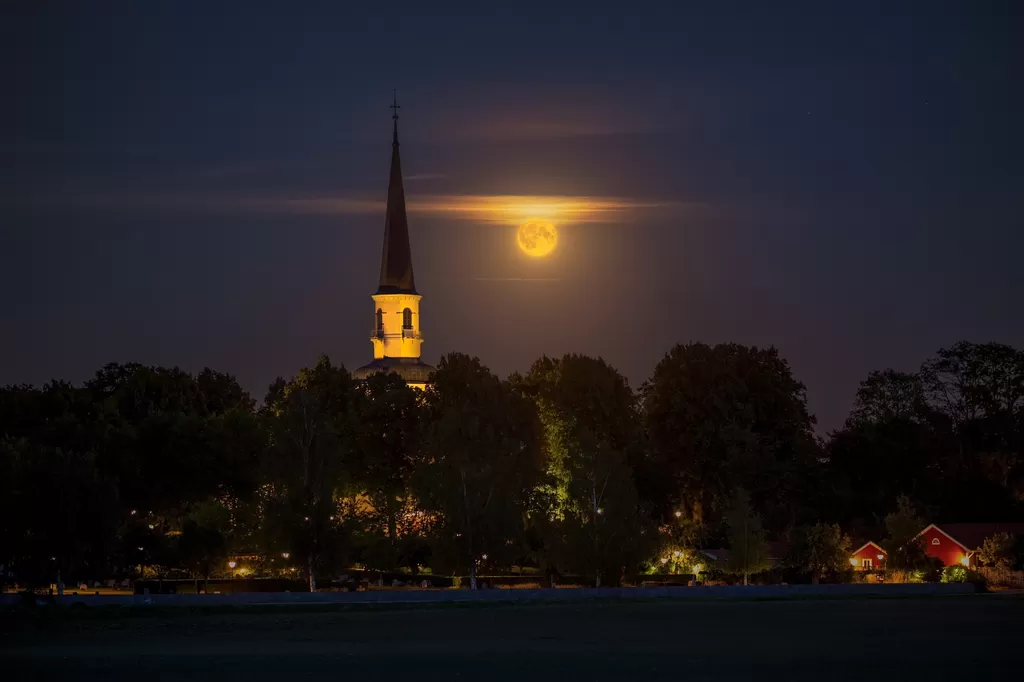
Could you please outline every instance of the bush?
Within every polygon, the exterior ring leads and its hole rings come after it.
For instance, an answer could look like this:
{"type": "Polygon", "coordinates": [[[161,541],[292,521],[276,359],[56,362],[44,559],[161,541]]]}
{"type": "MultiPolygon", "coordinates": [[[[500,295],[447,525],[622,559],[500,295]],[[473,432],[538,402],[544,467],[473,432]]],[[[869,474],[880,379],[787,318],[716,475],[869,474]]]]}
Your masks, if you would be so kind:
{"type": "Polygon", "coordinates": [[[941,583],[971,583],[976,585],[980,592],[984,590],[986,585],[986,581],[985,577],[976,571],[967,568],[963,566],[956,565],[944,567],[941,577],[941,583]]]}

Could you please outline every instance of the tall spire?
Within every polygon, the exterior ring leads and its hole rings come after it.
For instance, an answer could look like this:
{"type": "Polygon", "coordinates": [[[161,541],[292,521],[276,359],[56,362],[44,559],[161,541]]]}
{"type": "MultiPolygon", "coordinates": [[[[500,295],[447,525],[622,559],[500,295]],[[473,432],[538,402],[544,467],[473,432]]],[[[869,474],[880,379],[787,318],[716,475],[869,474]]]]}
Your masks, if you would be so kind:
{"type": "Polygon", "coordinates": [[[390,107],[393,111],[393,145],[387,203],[385,229],[378,294],[395,293],[416,293],[414,279],[400,158],[397,125],[399,107],[396,95],[390,107]]]}

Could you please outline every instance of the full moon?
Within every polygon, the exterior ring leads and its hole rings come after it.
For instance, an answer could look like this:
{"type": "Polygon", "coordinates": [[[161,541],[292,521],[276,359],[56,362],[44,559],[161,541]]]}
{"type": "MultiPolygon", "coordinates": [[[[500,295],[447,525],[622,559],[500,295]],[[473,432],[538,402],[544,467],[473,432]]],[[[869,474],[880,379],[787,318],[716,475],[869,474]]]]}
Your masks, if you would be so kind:
{"type": "Polygon", "coordinates": [[[517,242],[522,251],[531,257],[545,257],[552,253],[557,246],[558,236],[554,225],[546,220],[538,219],[530,219],[520,225],[517,234],[517,242]]]}

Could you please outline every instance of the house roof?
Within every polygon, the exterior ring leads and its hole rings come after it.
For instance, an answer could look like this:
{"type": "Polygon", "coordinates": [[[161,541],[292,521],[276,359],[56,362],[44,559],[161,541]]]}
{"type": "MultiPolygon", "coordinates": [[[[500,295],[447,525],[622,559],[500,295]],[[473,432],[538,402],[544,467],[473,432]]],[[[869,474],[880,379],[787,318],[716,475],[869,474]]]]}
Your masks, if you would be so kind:
{"type": "Polygon", "coordinates": [[[923,530],[918,535],[924,534],[929,529],[934,528],[951,539],[966,550],[971,551],[980,549],[985,539],[998,533],[1005,532],[1015,535],[1024,535],[1024,523],[996,523],[965,523],[931,524],[923,530]]]}
{"type": "Polygon", "coordinates": [[[867,548],[873,547],[879,552],[887,556],[887,552],[879,545],[872,541],[869,541],[851,553],[855,555],[867,548]]]}
{"type": "Polygon", "coordinates": [[[352,372],[352,376],[356,379],[366,379],[372,374],[378,372],[393,373],[397,375],[408,383],[429,383],[430,375],[437,369],[416,358],[394,358],[386,357],[382,359],[376,359],[352,372]]]}

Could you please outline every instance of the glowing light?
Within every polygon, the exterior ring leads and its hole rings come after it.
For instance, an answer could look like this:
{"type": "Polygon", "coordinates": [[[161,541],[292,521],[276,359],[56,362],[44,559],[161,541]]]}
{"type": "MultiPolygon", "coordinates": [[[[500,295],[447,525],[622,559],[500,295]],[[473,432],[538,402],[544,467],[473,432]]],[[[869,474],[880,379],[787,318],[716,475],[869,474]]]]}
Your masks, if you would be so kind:
{"type": "Polygon", "coordinates": [[[544,257],[550,255],[556,248],[558,241],[557,231],[552,223],[535,217],[521,224],[517,233],[517,242],[521,250],[526,254],[532,257],[544,257]]]}
{"type": "Polygon", "coordinates": [[[281,554],[282,558],[287,559],[290,557],[290,553],[286,552],[284,552],[281,554]]]}
{"type": "Polygon", "coordinates": [[[878,560],[880,560],[880,561],[884,559],[884,554],[881,554],[881,553],[877,555],[878,560]]]}
{"type": "Polygon", "coordinates": [[[482,554],[481,558],[484,560],[486,560],[488,559],[488,555],[486,554],[482,554]]]}
{"type": "Polygon", "coordinates": [[[674,551],[673,553],[673,557],[676,558],[677,558],[680,556],[680,552],[678,551],[674,551]]]}
{"type": "Polygon", "coordinates": [[[663,564],[667,564],[669,560],[667,557],[663,557],[662,559],[661,557],[661,563],[663,564]]]}
{"type": "Polygon", "coordinates": [[[695,573],[698,574],[702,571],[702,567],[703,568],[701,564],[696,564],[694,567],[695,573]]]}
{"type": "Polygon", "coordinates": [[[969,566],[970,561],[968,556],[962,556],[959,561],[962,565],[966,567],[969,566]]]}
{"type": "Polygon", "coordinates": [[[850,564],[855,567],[858,565],[857,559],[855,558],[851,558],[850,560],[850,564]]]}
{"type": "Polygon", "coordinates": [[[156,527],[152,524],[149,524],[148,528],[152,530],[156,527]]]}
{"type": "Polygon", "coordinates": [[[132,515],[133,516],[137,514],[137,510],[134,510],[134,509],[130,511],[130,515],[132,515]]]}
{"type": "Polygon", "coordinates": [[[680,517],[682,516],[682,512],[677,510],[677,511],[674,512],[675,517],[679,518],[680,517]]]}
{"type": "Polygon", "coordinates": [[[236,561],[232,560],[228,562],[228,564],[229,568],[233,569],[236,567],[237,563],[236,561]]]}

